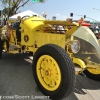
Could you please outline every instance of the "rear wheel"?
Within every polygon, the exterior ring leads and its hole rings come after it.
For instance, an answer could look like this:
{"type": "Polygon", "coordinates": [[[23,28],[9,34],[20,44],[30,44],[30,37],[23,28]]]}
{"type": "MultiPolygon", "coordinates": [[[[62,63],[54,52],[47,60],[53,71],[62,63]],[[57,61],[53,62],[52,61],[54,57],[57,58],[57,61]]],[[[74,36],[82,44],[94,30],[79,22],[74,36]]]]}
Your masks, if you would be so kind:
{"type": "Polygon", "coordinates": [[[44,93],[44,95],[50,96],[50,98],[54,100],[58,100],[66,97],[70,95],[73,90],[75,83],[75,72],[73,63],[69,56],[66,52],[65,50],[60,47],[56,45],[50,44],[46,45],[45,45],[39,48],[35,54],[34,57],[32,67],[33,65],[33,74],[36,82],[42,93],[44,93]]]}
{"type": "Polygon", "coordinates": [[[87,70],[84,70],[84,74],[91,79],[98,81],[100,81],[100,69],[97,69],[87,68],[87,70]]]}

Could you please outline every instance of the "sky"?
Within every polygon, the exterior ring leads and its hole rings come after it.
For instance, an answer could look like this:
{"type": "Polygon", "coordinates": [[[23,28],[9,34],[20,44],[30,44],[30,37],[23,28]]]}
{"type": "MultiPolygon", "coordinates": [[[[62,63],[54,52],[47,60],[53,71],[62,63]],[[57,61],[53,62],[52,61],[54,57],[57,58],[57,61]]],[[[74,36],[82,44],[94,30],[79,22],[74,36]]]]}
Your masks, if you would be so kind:
{"type": "MultiPolygon", "coordinates": [[[[47,16],[47,19],[52,19],[52,16],[56,16],[58,20],[64,20],[68,18],[71,18],[70,15],[70,13],[73,13],[74,14],[73,17],[72,16],[73,20],[77,20],[80,19],[81,16],[78,15],[84,15],[82,16],[86,15],[86,17],[89,17],[84,20],[89,20],[94,21],[90,19],[93,19],[99,21],[100,21],[100,0],[45,0],[45,3],[37,3],[33,4],[31,0],[30,1],[30,3],[25,5],[25,6],[20,8],[19,11],[31,10],[41,15],[42,15],[43,12],[46,12],[47,16]],[[94,8],[96,9],[93,9],[94,8]]],[[[0,9],[2,9],[1,7],[0,9]]]]}

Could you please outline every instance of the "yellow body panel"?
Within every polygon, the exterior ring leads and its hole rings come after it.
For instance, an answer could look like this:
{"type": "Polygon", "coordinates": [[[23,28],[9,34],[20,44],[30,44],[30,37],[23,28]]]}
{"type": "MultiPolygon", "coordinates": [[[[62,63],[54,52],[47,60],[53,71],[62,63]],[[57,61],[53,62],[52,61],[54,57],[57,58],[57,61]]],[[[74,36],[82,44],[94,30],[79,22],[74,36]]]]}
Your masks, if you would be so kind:
{"type": "Polygon", "coordinates": [[[27,32],[27,30],[22,34],[22,38],[21,45],[25,45],[30,47],[31,45],[31,49],[29,50],[33,50],[32,47],[34,48],[36,44],[36,48],[38,48],[42,46],[42,45],[49,44],[56,44],[60,46],[65,49],[65,35],[63,34],[58,34],[44,33],[37,32],[36,34],[36,31],[33,35],[30,30],[30,32],[27,32]],[[24,40],[24,36],[27,35],[29,36],[29,40],[31,41],[25,42],[24,40]]]}
{"type": "Polygon", "coordinates": [[[44,19],[40,17],[39,16],[37,21],[37,17],[30,17],[28,18],[24,20],[23,19],[21,25],[25,25],[23,26],[28,27],[26,28],[31,30],[35,29],[36,27],[40,27],[38,26],[43,24],[43,21],[41,20],[45,20],[44,19]],[[41,21],[38,21],[39,20],[41,21]]]}
{"type": "Polygon", "coordinates": [[[67,37],[72,35],[77,29],[77,26],[72,27],[69,31],[68,29],[68,33],[67,31],[66,34],[67,37]]]}
{"type": "MultiPolygon", "coordinates": [[[[72,52],[68,52],[68,48],[66,49],[67,45],[68,42],[71,41],[70,43],[72,43],[73,40],[74,42],[74,36],[78,36],[76,35],[79,34],[79,36],[83,38],[84,38],[84,34],[82,30],[82,36],[81,34],[81,30],[78,30],[80,26],[79,26],[76,24],[71,22],[63,21],[55,20],[57,21],[47,20],[41,17],[29,17],[21,19],[20,27],[22,28],[20,29],[21,35],[21,40],[19,43],[17,40],[16,34],[17,34],[15,30],[12,30],[11,36],[9,42],[10,43],[16,44],[15,45],[15,46],[19,45],[19,50],[25,51],[28,52],[36,52],[37,49],[43,45],[48,44],[55,44],[61,47],[66,50],[67,53],[68,53],[73,60],[73,63],[75,63],[79,65],[82,69],[85,69],[86,67],[86,65],[83,60],[82,60],[78,58],[73,57],[73,53],[72,52]],[[66,27],[65,32],[64,34],[60,34],[60,32],[57,32],[56,28],[55,31],[52,26],[53,25],[62,25],[66,27]],[[29,40],[25,41],[25,36],[29,37],[28,38],[28,39],[29,40]],[[22,50],[22,46],[23,47],[25,46],[24,50],[22,50]],[[44,31],[47,29],[48,29],[48,31],[44,31]]],[[[10,50],[9,53],[18,53],[18,50],[12,51],[14,50],[10,50]]],[[[15,22],[17,21],[10,20],[9,23],[15,22]]],[[[96,48],[97,50],[98,48],[98,44],[96,48]]],[[[88,31],[89,34],[92,32],[88,31]]],[[[84,29],[85,31],[87,30],[85,29],[84,29]]]]}
{"type": "Polygon", "coordinates": [[[63,34],[58,34],[44,33],[37,33],[35,34],[34,35],[34,43],[38,44],[37,45],[37,47],[39,47],[45,44],[56,44],[60,46],[65,49],[65,35],[63,34]]]}
{"type": "Polygon", "coordinates": [[[12,30],[10,40],[10,42],[15,43],[17,38],[16,37],[16,31],[14,30],[12,30]]]}
{"type": "Polygon", "coordinates": [[[78,65],[82,68],[85,69],[86,67],[86,63],[85,65],[84,61],[81,60],[81,59],[73,57],[72,60],[73,58],[73,63],[77,64],[78,65]]]}

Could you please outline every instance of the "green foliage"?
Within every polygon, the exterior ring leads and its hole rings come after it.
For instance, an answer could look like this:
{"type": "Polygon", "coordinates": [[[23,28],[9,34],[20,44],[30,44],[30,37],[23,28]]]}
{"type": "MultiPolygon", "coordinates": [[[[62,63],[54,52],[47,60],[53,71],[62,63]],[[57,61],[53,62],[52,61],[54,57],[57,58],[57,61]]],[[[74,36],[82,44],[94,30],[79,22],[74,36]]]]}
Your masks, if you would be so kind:
{"type": "MultiPolygon", "coordinates": [[[[5,13],[9,15],[7,16],[11,16],[15,14],[16,14],[19,8],[22,7],[27,4],[30,0],[1,0],[2,4],[2,6],[3,4],[5,8],[3,10],[3,14],[5,14],[5,13]]],[[[42,3],[46,0],[38,0],[42,3]]]]}

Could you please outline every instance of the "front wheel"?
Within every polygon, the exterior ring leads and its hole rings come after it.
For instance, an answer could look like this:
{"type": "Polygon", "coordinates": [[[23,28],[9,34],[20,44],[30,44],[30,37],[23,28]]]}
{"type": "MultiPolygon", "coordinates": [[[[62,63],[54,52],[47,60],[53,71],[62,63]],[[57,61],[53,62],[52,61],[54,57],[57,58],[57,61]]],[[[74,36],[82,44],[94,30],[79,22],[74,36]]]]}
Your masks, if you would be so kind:
{"type": "Polygon", "coordinates": [[[53,44],[49,44],[45,45],[39,48],[36,52],[34,56],[33,63],[32,65],[34,78],[37,84],[37,85],[41,91],[44,95],[50,96],[50,99],[57,100],[59,100],[66,97],[70,95],[74,88],[75,84],[75,72],[74,65],[71,59],[68,54],[67,54],[65,50],[58,46],[53,44]]]}
{"type": "Polygon", "coordinates": [[[88,69],[84,70],[84,74],[89,78],[97,81],[100,81],[100,67],[99,69],[95,69],[87,68],[88,69]]]}

